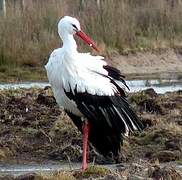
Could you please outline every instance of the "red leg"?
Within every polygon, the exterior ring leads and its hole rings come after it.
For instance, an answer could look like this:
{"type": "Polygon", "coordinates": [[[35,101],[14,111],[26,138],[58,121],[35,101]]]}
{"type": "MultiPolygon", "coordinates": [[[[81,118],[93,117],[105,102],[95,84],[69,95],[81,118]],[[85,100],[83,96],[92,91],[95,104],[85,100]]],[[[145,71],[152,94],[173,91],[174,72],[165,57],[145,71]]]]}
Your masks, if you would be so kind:
{"type": "Polygon", "coordinates": [[[88,141],[89,131],[90,127],[88,121],[84,121],[83,128],[83,154],[82,165],[81,169],[84,171],[88,166],[87,160],[88,154],[88,141]]]}

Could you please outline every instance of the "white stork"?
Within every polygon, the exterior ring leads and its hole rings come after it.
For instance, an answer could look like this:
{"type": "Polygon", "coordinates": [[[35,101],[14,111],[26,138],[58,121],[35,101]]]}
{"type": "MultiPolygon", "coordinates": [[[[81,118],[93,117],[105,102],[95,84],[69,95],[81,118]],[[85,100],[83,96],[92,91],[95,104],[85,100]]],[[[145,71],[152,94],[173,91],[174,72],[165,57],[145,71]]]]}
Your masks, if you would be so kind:
{"type": "Polygon", "coordinates": [[[55,97],[58,104],[63,107],[74,123],[83,134],[83,153],[82,170],[87,169],[87,161],[88,141],[96,148],[98,152],[107,157],[110,154],[117,158],[123,138],[123,135],[128,135],[129,132],[142,129],[142,124],[128,103],[126,99],[125,93],[119,82],[122,82],[127,88],[127,86],[119,70],[110,66],[104,61],[104,57],[100,56],[93,56],[88,53],[79,53],[77,50],[77,45],[73,36],[77,35],[90,46],[96,50],[98,50],[94,42],[81,30],[79,21],[75,18],[69,16],[65,16],[58,22],[58,33],[63,42],[62,48],[55,49],[51,54],[46,67],[48,78],[52,88],[55,97]]]}

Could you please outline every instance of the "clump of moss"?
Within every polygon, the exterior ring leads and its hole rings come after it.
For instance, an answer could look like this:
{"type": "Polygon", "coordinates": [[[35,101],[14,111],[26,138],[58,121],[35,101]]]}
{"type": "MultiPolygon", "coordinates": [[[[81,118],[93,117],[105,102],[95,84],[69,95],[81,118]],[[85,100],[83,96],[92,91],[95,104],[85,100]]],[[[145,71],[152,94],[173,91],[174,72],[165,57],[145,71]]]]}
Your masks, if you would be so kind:
{"type": "Polygon", "coordinates": [[[106,168],[97,166],[90,166],[89,168],[82,172],[75,172],[75,175],[73,175],[77,178],[86,178],[93,177],[91,178],[103,177],[110,173],[110,170],[106,168]]]}

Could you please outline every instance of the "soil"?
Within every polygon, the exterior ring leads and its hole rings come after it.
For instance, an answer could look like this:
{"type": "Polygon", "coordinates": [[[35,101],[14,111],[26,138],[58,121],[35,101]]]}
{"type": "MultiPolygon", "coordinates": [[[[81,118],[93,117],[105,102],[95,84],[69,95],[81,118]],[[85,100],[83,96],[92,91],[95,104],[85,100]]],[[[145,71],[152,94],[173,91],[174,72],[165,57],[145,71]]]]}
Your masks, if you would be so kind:
{"type": "MultiPolygon", "coordinates": [[[[48,160],[58,161],[63,161],[80,162],[82,157],[82,138],[80,133],[67,116],[63,110],[58,107],[53,96],[50,87],[43,89],[32,89],[4,90],[0,91],[0,159],[1,163],[22,162],[44,162],[48,160]]],[[[160,166],[161,163],[171,162],[182,163],[182,91],[167,93],[162,95],[157,94],[152,88],[135,94],[128,94],[128,99],[131,104],[141,119],[145,126],[145,130],[141,133],[136,132],[129,137],[125,138],[120,154],[120,161],[129,165],[117,173],[107,169],[105,170],[97,168],[93,170],[89,168],[87,177],[93,177],[94,172],[97,176],[102,171],[104,178],[108,179],[112,176],[116,178],[123,177],[136,179],[138,177],[152,178],[168,176],[172,176],[181,178],[181,171],[174,167],[168,166],[160,166]]],[[[98,154],[90,145],[90,152],[89,156],[90,162],[95,161],[96,164],[113,163],[113,158],[107,159],[98,154]]],[[[79,179],[85,175],[80,172],[69,172],[71,177],[79,179]]],[[[63,172],[57,172],[56,176],[61,174],[61,177],[63,172]]],[[[32,175],[31,176],[36,177],[39,175],[32,175]]]]}
{"type": "Polygon", "coordinates": [[[120,69],[122,73],[126,75],[126,77],[130,79],[135,78],[151,78],[166,79],[164,78],[171,79],[182,79],[182,50],[180,49],[160,49],[158,50],[143,52],[127,53],[123,55],[116,54],[112,56],[111,57],[111,63],[115,66],[120,69]]]}

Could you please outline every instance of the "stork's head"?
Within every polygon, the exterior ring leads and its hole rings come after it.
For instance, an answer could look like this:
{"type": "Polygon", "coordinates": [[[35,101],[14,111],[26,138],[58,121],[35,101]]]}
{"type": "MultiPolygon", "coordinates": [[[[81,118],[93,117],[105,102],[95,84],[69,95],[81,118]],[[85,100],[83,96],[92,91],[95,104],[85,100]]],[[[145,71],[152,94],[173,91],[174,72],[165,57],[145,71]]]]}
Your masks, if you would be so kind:
{"type": "Polygon", "coordinates": [[[63,33],[74,34],[78,31],[80,30],[80,25],[79,21],[75,18],[69,16],[65,16],[59,21],[58,26],[58,32],[61,37],[63,33]]]}
{"type": "Polygon", "coordinates": [[[88,36],[82,31],[81,30],[79,21],[75,18],[69,16],[65,16],[59,21],[58,26],[58,33],[61,38],[64,39],[64,36],[69,35],[76,35],[78,36],[85,42],[90,46],[96,50],[98,51],[98,50],[95,44],[92,39],[88,36]]]}

